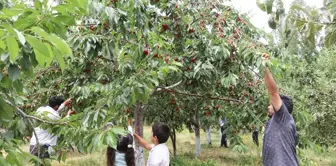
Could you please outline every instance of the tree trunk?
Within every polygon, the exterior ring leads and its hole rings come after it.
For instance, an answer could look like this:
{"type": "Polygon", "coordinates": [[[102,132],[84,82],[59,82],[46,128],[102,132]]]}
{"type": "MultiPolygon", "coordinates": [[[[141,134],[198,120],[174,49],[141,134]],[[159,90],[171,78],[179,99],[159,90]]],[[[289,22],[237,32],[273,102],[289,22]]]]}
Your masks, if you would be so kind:
{"type": "MultiPolygon", "coordinates": [[[[142,137],[143,137],[143,127],[144,111],[141,103],[139,102],[137,102],[135,110],[135,123],[134,121],[135,129],[135,133],[142,137]]],[[[136,162],[135,160],[136,166],[143,166],[145,165],[144,152],[144,148],[140,146],[138,142],[136,142],[135,151],[135,156],[136,162]]]]}
{"type": "Polygon", "coordinates": [[[208,144],[212,144],[211,137],[211,127],[207,127],[205,128],[206,132],[206,139],[208,143],[208,144]]]}
{"type": "Polygon", "coordinates": [[[171,134],[172,146],[173,144],[174,157],[176,158],[177,157],[176,148],[176,132],[174,127],[171,134]]]}
{"type": "Polygon", "coordinates": [[[195,126],[195,137],[196,151],[195,153],[196,157],[200,157],[201,146],[200,145],[200,126],[199,113],[198,109],[195,111],[196,113],[195,117],[196,115],[195,121],[196,125],[195,126]]]}

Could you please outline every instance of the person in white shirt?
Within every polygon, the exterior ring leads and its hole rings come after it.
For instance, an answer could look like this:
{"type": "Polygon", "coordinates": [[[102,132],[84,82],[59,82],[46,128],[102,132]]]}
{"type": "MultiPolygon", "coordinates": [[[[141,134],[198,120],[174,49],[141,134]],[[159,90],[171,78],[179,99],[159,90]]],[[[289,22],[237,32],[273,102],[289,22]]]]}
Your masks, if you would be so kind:
{"type": "MultiPolygon", "coordinates": [[[[37,156],[42,159],[45,158],[50,158],[50,156],[48,152],[48,148],[51,146],[56,146],[57,142],[57,136],[51,135],[53,134],[48,133],[48,131],[43,129],[39,127],[35,127],[34,130],[36,133],[38,139],[37,141],[34,133],[33,131],[32,137],[30,140],[30,153],[36,156],[37,156]],[[38,140],[39,146],[40,147],[37,147],[37,142],[38,140]],[[38,148],[40,152],[39,157],[38,154],[38,148]]],[[[51,96],[49,100],[49,105],[47,106],[43,106],[37,109],[37,115],[41,115],[42,116],[46,115],[49,119],[54,120],[61,119],[60,115],[59,114],[65,107],[66,106],[70,104],[71,100],[72,99],[66,99],[68,100],[64,101],[63,97],[57,96],[51,96]]],[[[73,112],[71,109],[67,112],[67,116],[70,116],[73,112]]]]}
{"type": "Polygon", "coordinates": [[[130,120],[128,120],[128,131],[131,132],[124,136],[120,135],[118,135],[118,140],[116,149],[113,148],[109,146],[108,145],[106,153],[107,161],[107,166],[135,166],[135,154],[133,146],[134,143],[132,133],[133,133],[130,120]]]}
{"type": "Polygon", "coordinates": [[[165,143],[166,143],[170,135],[170,131],[169,126],[163,123],[155,123],[152,127],[151,142],[154,144],[151,144],[145,140],[135,133],[134,134],[135,137],[141,146],[143,146],[145,149],[150,150],[148,159],[147,166],[169,166],[170,161],[169,150],[165,143]]]}
{"type": "Polygon", "coordinates": [[[225,117],[221,119],[220,122],[220,127],[221,131],[220,129],[221,137],[221,145],[219,146],[223,147],[228,148],[226,137],[225,126],[227,122],[226,117],[225,117]]]}

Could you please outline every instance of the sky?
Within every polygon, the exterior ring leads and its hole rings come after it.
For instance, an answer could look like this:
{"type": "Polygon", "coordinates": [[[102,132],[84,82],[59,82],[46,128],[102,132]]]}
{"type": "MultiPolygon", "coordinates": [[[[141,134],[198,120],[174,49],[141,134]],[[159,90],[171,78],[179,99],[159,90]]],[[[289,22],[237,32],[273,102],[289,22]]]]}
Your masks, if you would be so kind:
{"type": "MultiPolygon", "coordinates": [[[[243,13],[245,13],[250,12],[251,18],[250,20],[253,25],[259,28],[263,29],[267,32],[270,32],[271,30],[268,26],[268,19],[269,17],[266,12],[261,11],[257,6],[256,4],[256,0],[231,0],[231,3],[235,8],[243,13]]],[[[324,0],[305,0],[306,4],[310,6],[321,7],[322,7],[323,1],[324,0]]],[[[287,12],[290,6],[290,4],[294,1],[292,0],[282,0],[284,4],[286,11],[287,12]]],[[[263,0],[260,1],[263,2],[263,0]]]]}

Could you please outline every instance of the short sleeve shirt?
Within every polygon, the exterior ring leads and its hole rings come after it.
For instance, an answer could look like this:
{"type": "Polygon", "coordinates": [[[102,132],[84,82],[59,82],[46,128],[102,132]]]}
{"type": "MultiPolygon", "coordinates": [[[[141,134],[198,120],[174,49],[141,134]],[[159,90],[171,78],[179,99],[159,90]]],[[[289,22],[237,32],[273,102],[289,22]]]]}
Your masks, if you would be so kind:
{"type": "Polygon", "coordinates": [[[147,166],[169,166],[170,159],[169,154],[169,150],[165,143],[162,143],[162,144],[155,145],[157,146],[152,145],[152,148],[150,152],[149,151],[149,156],[147,164],[147,166]]]}
{"type": "Polygon", "coordinates": [[[262,152],[263,158],[263,166],[298,166],[299,164],[297,157],[296,150],[296,146],[297,132],[294,120],[292,116],[288,111],[285,105],[283,103],[279,110],[275,112],[273,116],[267,123],[264,138],[263,148],[262,152]]]}

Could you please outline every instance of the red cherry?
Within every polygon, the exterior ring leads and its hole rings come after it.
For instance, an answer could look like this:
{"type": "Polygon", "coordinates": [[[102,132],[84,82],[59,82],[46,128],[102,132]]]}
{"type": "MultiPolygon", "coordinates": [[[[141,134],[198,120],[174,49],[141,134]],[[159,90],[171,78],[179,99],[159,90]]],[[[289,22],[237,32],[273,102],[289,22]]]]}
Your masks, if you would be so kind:
{"type": "Polygon", "coordinates": [[[156,54],[158,53],[154,54],[154,58],[158,58],[158,54],[156,54]]]}
{"type": "Polygon", "coordinates": [[[189,65],[188,67],[187,65],[186,71],[189,71],[190,69],[189,65]]]}
{"type": "Polygon", "coordinates": [[[239,16],[237,19],[238,22],[241,22],[242,20],[239,16]]]}
{"type": "Polygon", "coordinates": [[[189,33],[192,33],[196,30],[193,29],[189,29],[189,33]]]}
{"type": "Polygon", "coordinates": [[[109,24],[105,23],[103,24],[105,29],[108,29],[108,25],[109,24]]]}
{"type": "Polygon", "coordinates": [[[173,97],[172,99],[171,97],[170,102],[172,104],[176,104],[176,102],[173,97]]]}
{"type": "Polygon", "coordinates": [[[196,61],[196,58],[194,58],[190,61],[193,63],[197,62],[196,61]]]}
{"type": "Polygon", "coordinates": [[[209,107],[205,107],[205,110],[209,110],[209,107]]]}
{"type": "Polygon", "coordinates": [[[163,31],[165,31],[170,27],[166,24],[163,24],[162,27],[163,31]]]}
{"type": "Polygon", "coordinates": [[[84,71],[85,73],[89,73],[91,71],[89,69],[85,69],[84,71]]]}
{"type": "Polygon", "coordinates": [[[92,31],[96,28],[92,25],[90,27],[91,32],[92,31]]]}
{"type": "Polygon", "coordinates": [[[177,33],[176,38],[180,38],[180,34],[178,34],[177,33]]]}
{"type": "Polygon", "coordinates": [[[218,105],[216,105],[216,109],[219,109],[221,107],[218,105]]]}
{"type": "Polygon", "coordinates": [[[148,55],[149,52],[148,49],[146,49],[143,51],[144,55],[148,55]]]}

